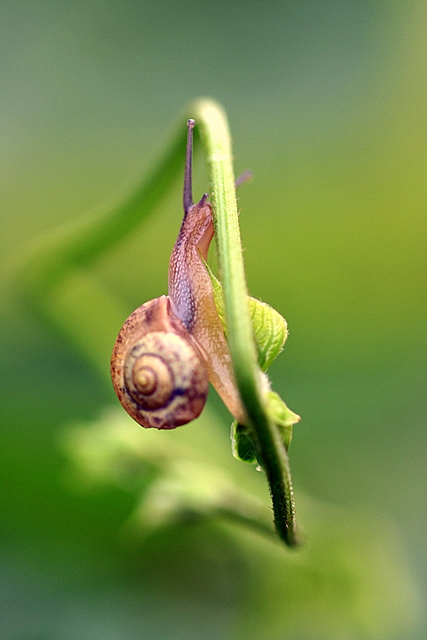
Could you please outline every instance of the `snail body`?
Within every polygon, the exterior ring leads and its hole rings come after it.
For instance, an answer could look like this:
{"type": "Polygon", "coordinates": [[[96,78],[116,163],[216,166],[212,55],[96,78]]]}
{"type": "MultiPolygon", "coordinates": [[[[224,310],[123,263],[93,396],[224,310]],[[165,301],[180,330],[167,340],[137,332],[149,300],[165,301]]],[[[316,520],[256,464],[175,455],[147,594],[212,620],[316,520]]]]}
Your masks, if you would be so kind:
{"type": "Polygon", "coordinates": [[[177,240],[173,249],[169,265],[168,289],[172,310],[183,323],[201,348],[204,355],[210,381],[234,417],[243,423],[244,418],[232,371],[231,359],[222,324],[216,308],[211,279],[205,265],[208,255],[209,246],[214,234],[211,205],[207,201],[206,193],[198,203],[190,206],[186,211],[177,240]]]}
{"type": "Polygon", "coordinates": [[[191,190],[192,131],[195,121],[189,120],[188,125],[186,164],[184,183],[184,219],[170,259],[168,281],[168,296],[161,296],[142,305],[129,316],[118,335],[111,360],[111,376],[116,393],[124,408],[141,426],[149,428],[170,429],[189,422],[201,413],[208,393],[208,380],[212,383],[235,418],[241,422],[245,421],[234,379],[228,347],[215,304],[211,280],[205,264],[213,234],[212,209],[205,194],[198,203],[193,204],[191,190]]]}

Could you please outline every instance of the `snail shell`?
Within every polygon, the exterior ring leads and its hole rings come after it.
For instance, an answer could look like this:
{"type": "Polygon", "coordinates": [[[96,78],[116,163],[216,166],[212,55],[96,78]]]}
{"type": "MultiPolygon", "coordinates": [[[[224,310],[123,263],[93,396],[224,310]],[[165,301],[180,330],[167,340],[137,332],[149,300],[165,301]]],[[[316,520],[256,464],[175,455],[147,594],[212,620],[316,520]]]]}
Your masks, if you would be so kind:
{"type": "Polygon", "coordinates": [[[202,354],[198,346],[183,324],[172,312],[169,297],[163,296],[146,303],[134,311],[124,324],[116,340],[111,361],[111,376],[116,393],[123,406],[133,419],[145,428],[170,429],[189,422],[200,414],[206,401],[208,390],[208,372],[202,354]]]}

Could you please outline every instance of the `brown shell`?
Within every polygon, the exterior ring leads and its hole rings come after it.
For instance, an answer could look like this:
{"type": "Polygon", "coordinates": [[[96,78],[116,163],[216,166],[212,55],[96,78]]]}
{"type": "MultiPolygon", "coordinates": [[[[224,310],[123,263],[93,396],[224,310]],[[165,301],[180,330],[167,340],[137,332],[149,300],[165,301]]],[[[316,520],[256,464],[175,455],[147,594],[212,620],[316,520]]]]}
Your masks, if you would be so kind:
{"type": "Polygon", "coordinates": [[[130,416],[142,426],[148,428],[171,429],[189,422],[200,414],[205,404],[208,391],[208,374],[201,352],[181,321],[173,315],[169,298],[162,296],[146,303],[134,311],[124,324],[117,338],[113,351],[111,362],[111,375],[115,391],[121,403],[130,416]]]}

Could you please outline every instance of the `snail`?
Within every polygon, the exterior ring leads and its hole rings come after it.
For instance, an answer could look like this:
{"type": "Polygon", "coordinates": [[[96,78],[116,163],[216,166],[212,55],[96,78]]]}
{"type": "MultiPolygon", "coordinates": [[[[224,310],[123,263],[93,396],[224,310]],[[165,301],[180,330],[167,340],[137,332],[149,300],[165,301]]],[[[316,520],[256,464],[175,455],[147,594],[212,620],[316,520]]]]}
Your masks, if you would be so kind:
{"type": "Polygon", "coordinates": [[[192,148],[194,120],[188,120],[183,200],[184,218],[170,259],[168,277],[168,296],[161,296],[138,307],[125,322],[115,342],[111,362],[111,376],[115,391],[122,405],[132,418],[144,428],[171,429],[189,422],[199,416],[206,402],[209,380],[215,388],[234,417],[240,422],[244,422],[244,414],[234,379],[229,351],[222,324],[215,305],[211,279],[205,264],[213,234],[212,209],[206,193],[196,205],[192,199],[192,148]]]}

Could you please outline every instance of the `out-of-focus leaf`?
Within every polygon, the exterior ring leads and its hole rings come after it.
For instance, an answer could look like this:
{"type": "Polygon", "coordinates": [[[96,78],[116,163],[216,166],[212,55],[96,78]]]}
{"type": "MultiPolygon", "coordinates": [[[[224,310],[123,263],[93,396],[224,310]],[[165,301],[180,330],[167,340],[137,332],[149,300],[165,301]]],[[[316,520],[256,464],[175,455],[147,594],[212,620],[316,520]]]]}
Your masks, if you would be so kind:
{"type": "MultiPolygon", "coordinates": [[[[262,476],[248,465],[238,464],[226,455],[228,442],[215,417],[209,410],[192,425],[166,432],[141,429],[119,410],[111,410],[94,422],[71,426],[63,433],[62,446],[73,462],[81,480],[87,479],[91,482],[117,484],[136,495],[136,507],[126,527],[128,540],[140,545],[142,540],[151,541],[147,548],[151,566],[162,565],[160,550],[153,541],[153,535],[177,540],[177,527],[187,527],[189,519],[216,519],[226,525],[244,566],[245,589],[236,593],[237,615],[233,640],[257,640],[291,638],[297,640],[341,640],[345,638],[377,640],[407,637],[421,624],[423,606],[397,539],[388,522],[375,519],[360,511],[334,507],[300,496],[298,501],[309,533],[305,548],[290,553],[274,535],[261,535],[252,527],[243,526],[246,514],[270,521],[270,514],[262,476]],[[231,527],[226,508],[242,515],[231,527]],[[150,479],[144,484],[137,480],[141,474],[150,479]]],[[[175,569],[175,561],[186,552],[178,544],[168,558],[168,584],[175,569]]],[[[192,581],[191,575],[184,575],[179,579],[192,581]]]]}

